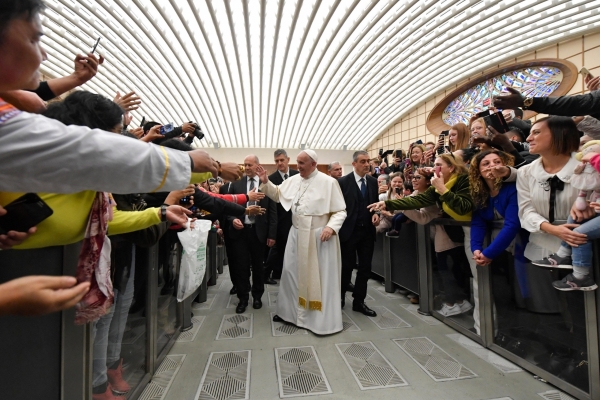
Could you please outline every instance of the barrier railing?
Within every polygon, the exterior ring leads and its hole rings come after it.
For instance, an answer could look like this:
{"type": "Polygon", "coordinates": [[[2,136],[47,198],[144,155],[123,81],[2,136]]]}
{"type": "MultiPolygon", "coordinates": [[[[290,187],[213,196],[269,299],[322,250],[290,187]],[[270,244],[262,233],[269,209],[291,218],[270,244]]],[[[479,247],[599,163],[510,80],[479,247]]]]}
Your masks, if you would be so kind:
{"type": "MultiPolygon", "coordinates": [[[[406,224],[401,228],[416,238],[416,245],[403,240],[384,237],[383,256],[386,291],[394,291],[393,285],[408,287],[393,280],[394,271],[406,271],[407,265],[415,265],[410,262],[392,256],[394,252],[407,255],[417,252],[418,276],[418,293],[420,297],[420,312],[432,315],[458,331],[523,368],[579,399],[600,399],[600,373],[598,323],[600,319],[600,298],[598,291],[580,292],[560,292],[551,286],[552,280],[557,280],[567,273],[533,266],[524,258],[523,251],[526,242],[516,242],[516,257],[506,252],[487,267],[476,266],[472,287],[477,289],[479,308],[463,311],[455,308],[449,312],[442,310],[449,296],[455,304],[476,303],[469,284],[470,267],[464,265],[465,259],[455,261],[449,266],[432,251],[429,225],[406,224]],[[474,327],[475,323],[474,312],[479,314],[479,334],[474,327]]],[[[598,280],[600,276],[600,244],[597,240],[594,246],[593,276],[598,280]]],[[[466,226],[470,224],[447,219],[435,219],[431,225],[466,226]]],[[[491,238],[491,231],[503,227],[502,222],[497,221],[490,225],[488,243],[491,238]]],[[[460,256],[461,247],[452,257],[460,256]]]]}

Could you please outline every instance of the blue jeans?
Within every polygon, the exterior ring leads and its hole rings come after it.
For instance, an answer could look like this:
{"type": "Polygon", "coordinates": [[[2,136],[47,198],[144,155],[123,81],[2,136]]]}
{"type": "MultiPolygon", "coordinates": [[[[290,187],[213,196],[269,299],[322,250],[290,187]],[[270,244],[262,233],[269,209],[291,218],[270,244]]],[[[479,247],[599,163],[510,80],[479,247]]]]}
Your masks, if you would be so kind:
{"type": "MultiPolygon", "coordinates": [[[[572,230],[575,232],[585,234],[587,235],[587,242],[577,247],[572,247],[563,241],[561,245],[568,248],[571,248],[572,254],[573,266],[585,268],[591,267],[593,254],[592,241],[595,239],[600,238],[600,218],[595,217],[584,222],[578,227],[572,230]]],[[[570,216],[567,221],[569,224],[576,223],[570,216]]]]}
{"type": "MultiPolygon", "coordinates": [[[[93,323],[93,377],[92,386],[97,387],[107,382],[107,366],[117,361],[121,358],[121,344],[126,325],[129,309],[133,300],[134,289],[135,267],[132,266],[125,290],[122,294],[116,288],[114,291],[114,303],[109,312],[93,323]]],[[[134,265],[135,257],[132,263],[134,265]]]]}

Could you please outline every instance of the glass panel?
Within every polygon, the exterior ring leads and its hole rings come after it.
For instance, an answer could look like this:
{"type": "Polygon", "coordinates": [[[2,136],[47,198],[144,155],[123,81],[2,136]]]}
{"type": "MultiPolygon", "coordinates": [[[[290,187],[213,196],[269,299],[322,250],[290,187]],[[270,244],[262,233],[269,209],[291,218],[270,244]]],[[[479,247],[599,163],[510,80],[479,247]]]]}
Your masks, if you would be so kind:
{"type": "Polygon", "coordinates": [[[159,286],[157,313],[158,326],[157,333],[157,354],[161,353],[175,333],[177,328],[177,323],[176,308],[177,304],[176,297],[176,286],[177,266],[178,260],[181,250],[176,231],[168,230],[166,234],[160,239],[159,244],[158,278],[159,286]]]}
{"type": "MultiPolygon", "coordinates": [[[[466,255],[464,246],[458,246],[447,250],[436,252],[432,255],[433,291],[434,295],[432,308],[438,317],[448,318],[471,332],[479,334],[478,330],[475,329],[474,308],[475,301],[473,293],[476,293],[477,286],[473,287],[473,275],[471,271],[470,260],[466,255]]],[[[459,226],[438,226],[434,227],[437,240],[446,233],[452,242],[460,243],[465,241],[463,228],[459,226]]]]}
{"type": "Polygon", "coordinates": [[[144,279],[146,266],[144,250],[138,248],[130,242],[111,239],[112,251],[111,257],[113,261],[111,266],[113,277],[114,303],[109,312],[93,324],[93,378],[92,385],[94,394],[107,393],[123,394],[128,392],[140,383],[146,373],[146,341],[147,329],[145,307],[145,301],[138,302],[137,290],[138,284],[145,284],[144,279]],[[131,307],[135,296],[137,305],[131,307]]]}
{"type": "Polygon", "coordinates": [[[494,343],[563,380],[587,392],[589,391],[586,326],[583,292],[578,291],[568,292],[558,291],[552,287],[552,282],[562,278],[572,270],[550,270],[532,265],[523,255],[523,240],[518,237],[514,257],[507,251],[502,257],[495,259],[492,265],[492,291],[497,313],[495,321],[494,343]]]}

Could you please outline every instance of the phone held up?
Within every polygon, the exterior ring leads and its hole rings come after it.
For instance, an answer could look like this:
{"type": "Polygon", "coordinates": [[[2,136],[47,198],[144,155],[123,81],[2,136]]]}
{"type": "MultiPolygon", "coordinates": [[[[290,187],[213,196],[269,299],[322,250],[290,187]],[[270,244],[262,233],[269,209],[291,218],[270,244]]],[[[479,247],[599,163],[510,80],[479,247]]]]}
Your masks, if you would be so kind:
{"type": "Polygon", "coordinates": [[[4,207],[7,213],[0,217],[0,234],[5,234],[10,231],[26,232],[31,228],[37,225],[52,215],[53,211],[36,193],[27,193],[4,207]]]}
{"type": "Polygon", "coordinates": [[[143,116],[139,126],[142,127],[144,126],[145,120],[145,116],[143,116]]]}
{"type": "Polygon", "coordinates": [[[160,129],[160,134],[163,135],[164,135],[169,132],[173,131],[174,127],[174,123],[172,122],[162,126],[160,129]]]}
{"type": "Polygon", "coordinates": [[[102,37],[98,37],[90,53],[94,54],[93,53],[95,52],[101,38],[102,37]]]}
{"type": "Polygon", "coordinates": [[[595,78],[594,77],[589,71],[586,67],[582,67],[580,71],[580,74],[585,78],[586,74],[587,75],[591,78],[595,78]]]}
{"type": "Polygon", "coordinates": [[[438,155],[443,154],[445,151],[446,145],[446,138],[447,138],[449,134],[449,130],[443,130],[438,137],[439,146],[436,151],[438,155]]]}

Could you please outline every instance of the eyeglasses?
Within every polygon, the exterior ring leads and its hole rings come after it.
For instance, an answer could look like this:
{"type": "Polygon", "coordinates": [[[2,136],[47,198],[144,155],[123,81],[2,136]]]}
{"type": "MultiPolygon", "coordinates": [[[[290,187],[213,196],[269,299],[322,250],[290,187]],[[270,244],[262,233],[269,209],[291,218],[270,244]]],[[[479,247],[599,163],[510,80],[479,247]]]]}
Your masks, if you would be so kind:
{"type": "Polygon", "coordinates": [[[422,179],[422,176],[414,175],[412,178],[412,180],[418,180],[422,179]]]}

